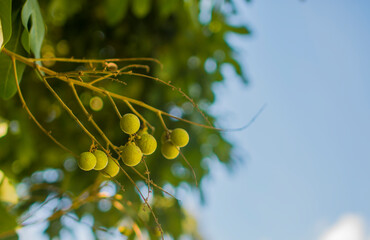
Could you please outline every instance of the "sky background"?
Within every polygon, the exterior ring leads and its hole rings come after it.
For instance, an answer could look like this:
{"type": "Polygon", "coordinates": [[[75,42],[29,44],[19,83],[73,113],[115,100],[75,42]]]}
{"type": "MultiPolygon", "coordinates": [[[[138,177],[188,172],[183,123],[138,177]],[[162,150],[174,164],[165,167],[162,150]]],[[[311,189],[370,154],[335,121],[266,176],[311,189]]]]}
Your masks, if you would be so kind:
{"type": "Polygon", "coordinates": [[[304,1],[292,0],[266,1],[256,0],[247,4],[241,0],[237,2],[240,16],[235,20],[250,27],[253,32],[251,37],[230,36],[229,40],[240,54],[240,59],[250,81],[246,87],[230,68],[224,68],[227,81],[213,86],[217,96],[213,111],[220,118],[219,125],[229,128],[242,126],[252,118],[266,102],[267,107],[254,123],[246,131],[227,133],[226,137],[236,144],[235,153],[243,157],[244,162],[237,164],[232,172],[218,164],[214,164],[211,177],[203,183],[207,196],[207,205],[202,207],[193,203],[194,199],[187,199],[188,207],[197,215],[203,233],[211,240],[240,239],[263,240],[370,240],[370,44],[370,0],[310,0],[304,1]]]}

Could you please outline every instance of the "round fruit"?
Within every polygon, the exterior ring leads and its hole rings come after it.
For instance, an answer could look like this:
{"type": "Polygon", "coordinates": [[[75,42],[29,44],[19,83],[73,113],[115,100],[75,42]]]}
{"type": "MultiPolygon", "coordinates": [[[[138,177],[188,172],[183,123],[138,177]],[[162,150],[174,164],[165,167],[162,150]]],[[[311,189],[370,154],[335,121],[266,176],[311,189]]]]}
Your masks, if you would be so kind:
{"type": "Polygon", "coordinates": [[[117,71],[118,69],[118,67],[115,63],[111,62],[112,63],[107,63],[106,66],[107,67],[109,71],[117,71]]]}
{"type": "Polygon", "coordinates": [[[90,152],[83,152],[82,154],[81,152],[80,158],[78,160],[78,165],[82,170],[87,171],[92,170],[95,166],[97,162],[96,157],[90,152]]]}
{"type": "Polygon", "coordinates": [[[140,122],[139,118],[135,115],[130,113],[123,115],[121,119],[120,120],[120,126],[123,132],[124,132],[127,134],[133,134],[137,132],[139,130],[140,126],[140,122]]]}
{"type": "Polygon", "coordinates": [[[100,172],[104,173],[102,174],[108,177],[112,177],[116,176],[119,172],[120,168],[119,169],[118,163],[115,162],[112,158],[108,158],[107,166],[100,172]]]}
{"type": "Polygon", "coordinates": [[[96,164],[94,168],[96,170],[101,170],[105,168],[107,166],[108,162],[108,158],[106,154],[102,151],[101,150],[97,150],[93,153],[96,158],[96,164]]]}
{"type": "Polygon", "coordinates": [[[187,145],[189,141],[189,136],[186,130],[185,130],[181,128],[177,128],[173,130],[170,135],[170,138],[174,145],[181,147],[183,147],[187,145]]]}
{"type": "Polygon", "coordinates": [[[143,133],[142,135],[138,136],[138,138],[136,141],[137,146],[138,146],[144,155],[149,155],[153,153],[156,150],[157,146],[157,142],[156,140],[151,134],[147,133],[143,133]]]}
{"type": "Polygon", "coordinates": [[[132,142],[130,143],[121,148],[122,150],[121,154],[122,160],[127,166],[135,166],[140,163],[140,162],[142,158],[143,154],[138,146],[134,145],[136,144],[132,142]]]}
{"type": "Polygon", "coordinates": [[[172,159],[176,158],[179,154],[179,149],[175,145],[170,142],[164,142],[166,143],[162,144],[161,151],[163,156],[167,159],[172,159]]]}

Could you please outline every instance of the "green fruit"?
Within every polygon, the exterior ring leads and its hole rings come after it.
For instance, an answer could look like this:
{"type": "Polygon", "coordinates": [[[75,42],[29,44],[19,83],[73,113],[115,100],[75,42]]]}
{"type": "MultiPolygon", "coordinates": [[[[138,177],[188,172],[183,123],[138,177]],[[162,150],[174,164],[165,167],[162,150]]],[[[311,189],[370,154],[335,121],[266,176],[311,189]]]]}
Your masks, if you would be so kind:
{"type": "Polygon", "coordinates": [[[140,163],[140,162],[142,158],[143,154],[138,146],[134,145],[136,144],[132,142],[130,143],[129,143],[120,149],[122,150],[121,154],[122,160],[127,166],[135,166],[140,163]]]}
{"type": "Polygon", "coordinates": [[[167,159],[172,159],[176,158],[179,154],[179,149],[175,145],[170,142],[164,142],[166,143],[162,144],[161,151],[163,156],[167,159]]]}
{"type": "Polygon", "coordinates": [[[94,168],[96,170],[101,170],[105,168],[107,166],[108,162],[108,158],[106,154],[102,151],[101,150],[97,150],[93,153],[96,158],[96,164],[94,168]]]}
{"type": "Polygon", "coordinates": [[[97,162],[96,157],[90,152],[83,152],[82,154],[81,152],[80,158],[78,160],[78,165],[82,170],[87,171],[92,170],[95,166],[97,162]]]}
{"type": "Polygon", "coordinates": [[[112,158],[108,158],[107,166],[102,170],[100,171],[102,172],[104,176],[111,177],[112,177],[116,176],[119,172],[120,168],[119,169],[118,163],[115,162],[112,158]]]}
{"type": "Polygon", "coordinates": [[[107,67],[109,71],[117,71],[118,69],[118,67],[115,63],[111,62],[110,63],[106,63],[106,67],[107,67]]]}
{"type": "Polygon", "coordinates": [[[135,115],[130,113],[123,115],[121,119],[120,120],[120,126],[123,132],[124,132],[127,134],[133,134],[137,132],[139,130],[140,126],[140,122],[139,118],[135,115]]]}
{"type": "Polygon", "coordinates": [[[141,135],[139,135],[136,141],[137,146],[138,146],[144,155],[149,155],[153,153],[156,149],[157,147],[157,143],[156,139],[150,134],[148,133],[144,133],[141,135]]]}
{"type": "Polygon", "coordinates": [[[189,141],[189,136],[186,130],[185,130],[181,128],[177,128],[173,130],[170,135],[170,138],[174,145],[181,147],[183,147],[187,145],[189,141]]]}

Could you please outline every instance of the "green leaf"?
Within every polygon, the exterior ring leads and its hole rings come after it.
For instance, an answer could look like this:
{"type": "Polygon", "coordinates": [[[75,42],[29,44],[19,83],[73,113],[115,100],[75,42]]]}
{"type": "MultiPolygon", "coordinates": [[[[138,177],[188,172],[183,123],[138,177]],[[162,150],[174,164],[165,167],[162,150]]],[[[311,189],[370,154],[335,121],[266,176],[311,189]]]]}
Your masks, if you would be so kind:
{"type": "Polygon", "coordinates": [[[27,30],[25,29],[24,29],[21,37],[21,41],[24,48],[28,53],[30,53],[30,49],[29,34],[27,30]]]}
{"type": "Polygon", "coordinates": [[[15,216],[11,215],[1,203],[0,206],[0,234],[6,232],[10,231],[15,230],[18,225],[16,221],[16,220],[15,216]]]}
{"type": "MultiPolygon", "coordinates": [[[[0,53],[0,97],[4,99],[8,99],[12,97],[16,92],[16,88],[14,72],[12,62],[9,56],[3,53],[0,53]]],[[[10,40],[5,47],[10,51],[15,52],[21,55],[25,55],[26,54],[21,44],[22,26],[21,22],[20,21],[12,26],[14,27],[12,36],[10,40]]],[[[26,65],[18,61],[16,62],[18,81],[20,82],[26,65]]]]}
{"type": "Polygon", "coordinates": [[[128,0],[106,0],[105,3],[104,8],[105,6],[106,20],[108,24],[108,25],[112,26],[118,23],[125,17],[128,7],[128,0]]]}
{"type": "Polygon", "coordinates": [[[12,29],[11,12],[11,0],[0,0],[0,48],[8,42],[11,37],[12,33],[12,29]],[[1,43],[1,39],[2,37],[3,41],[1,43]]]}
{"type": "Polygon", "coordinates": [[[151,0],[136,0],[132,1],[132,11],[137,18],[144,18],[149,12],[151,8],[151,0]]]}
{"type": "Polygon", "coordinates": [[[30,20],[31,18],[31,27],[29,31],[29,37],[30,47],[36,58],[40,58],[40,53],[42,44],[45,34],[45,27],[39,6],[37,0],[27,0],[22,9],[22,22],[24,27],[28,30],[29,19],[30,20]]]}
{"type": "Polygon", "coordinates": [[[199,9],[198,2],[195,0],[187,0],[189,1],[184,1],[184,7],[185,5],[188,12],[189,16],[194,27],[199,27],[198,17],[199,15],[199,9]]]}

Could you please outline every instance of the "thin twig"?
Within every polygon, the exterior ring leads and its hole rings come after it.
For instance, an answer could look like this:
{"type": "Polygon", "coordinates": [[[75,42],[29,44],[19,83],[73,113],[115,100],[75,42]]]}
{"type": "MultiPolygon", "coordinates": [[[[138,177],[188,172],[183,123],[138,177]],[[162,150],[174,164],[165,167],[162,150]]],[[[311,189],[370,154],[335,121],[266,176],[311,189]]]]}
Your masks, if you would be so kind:
{"type": "Polygon", "coordinates": [[[42,58],[30,59],[30,61],[34,62],[43,61],[47,61],[66,62],[87,63],[100,63],[104,64],[106,62],[118,62],[137,61],[147,61],[154,62],[160,65],[161,68],[164,68],[163,67],[162,63],[158,60],[153,58],[148,58],[142,57],[144,58],[125,58],[105,59],[102,60],[98,59],[85,59],[65,58],[42,58]]]}
{"type": "Polygon", "coordinates": [[[122,116],[118,108],[113,99],[110,95],[111,94],[107,93],[106,94],[108,97],[112,105],[113,106],[116,113],[120,120],[122,117],[122,116]]]}
{"type": "Polygon", "coordinates": [[[51,131],[47,131],[37,120],[29,109],[25,101],[18,82],[17,70],[16,69],[15,58],[13,57],[11,57],[13,65],[15,80],[18,93],[19,96],[23,106],[26,111],[30,117],[43,132],[55,143],[60,147],[67,152],[68,152],[74,156],[74,157],[78,157],[79,156],[66,147],[57,140],[51,135],[51,131]]]}
{"type": "Polygon", "coordinates": [[[152,191],[150,185],[150,180],[151,182],[150,176],[150,172],[147,165],[144,157],[143,156],[142,162],[144,163],[146,170],[145,174],[147,175],[147,179],[146,181],[148,189],[148,194],[147,199],[149,199],[150,194],[152,191]]]}
{"type": "MultiPolygon", "coordinates": [[[[60,76],[55,78],[69,83],[70,81],[76,85],[82,86],[93,91],[105,94],[109,93],[113,97],[122,100],[126,100],[133,104],[138,105],[156,113],[160,113],[163,115],[191,124],[201,127],[215,130],[220,131],[224,131],[224,129],[216,128],[215,127],[193,122],[189,120],[177,117],[149,105],[141,101],[123,96],[109,91],[98,88],[99,87],[92,86],[88,83],[81,82],[64,76],[60,76]]],[[[36,68],[45,73],[49,75],[56,75],[56,72],[44,67],[37,64],[32,61],[33,59],[26,58],[22,56],[12,52],[4,48],[3,47],[2,52],[34,68],[36,68]]],[[[147,77],[149,76],[143,75],[147,77]]]]}
{"type": "Polygon", "coordinates": [[[195,181],[196,187],[198,187],[198,183],[195,171],[194,170],[194,169],[190,163],[186,158],[184,154],[182,153],[181,149],[178,149],[180,153],[180,155],[181,155],[183,159],[187,164],[191,170],[193,175],[193,177],[195,181]]]}
{"type": "MultiPolygon", "coordinates": [[[[105,147],[96,139],[94,135],[91,134],[81,122],[75,115],[72,111],[64,102],[49,84],[46,79],[42,78],[43,81],[48,90],[50,91],[59,102],[61,105],[67,112],[76,122],[87,135],[103,149],[105,150],[105,147]]],[[[38,68],[36,69],[39,71],[40,71],[38,68]]]]}
{"type": "MultiPolygon", "coordinates": [[[[94,120],[92,114],[90,114],[84,106],[79,97],[73,83],[70,83],[70,86],[75,97],[81,108],[85,114],[88,119],[88,120],[95,128],[106,142],[108,144],[114,149],[118,148],[109,140],[109,139],[104,133],[94,120]]],[[[109,151],[106,153],[109,154],[109,151]]],[[[107,150],[109,150],[108,148],[107,150]]]]}
{"type": "Polygon", "coordinates": [[[167,82],[155,77],[149,76],[144,74],[129,72],[121,72],[120,75],[124,75],[137,76],[154,80],[159,82],[169,87],[173,90],[176,90],[188,100],[197,110],[202,116],[205,121],[207,122],[209,126],[212,126],[212,124],[204,113],[194,101],[191,97],[189,97],[186,93],[181,90],[181,88],[178,88],[171,84],[171,82],[167,82]]]}
{"type": "Polygon", "coordinates": [[[166,132],[170,132],[169,131],[163,119],[162,114],[163,113],[157,112],[157,114],[163,127],[166,132]]]}

